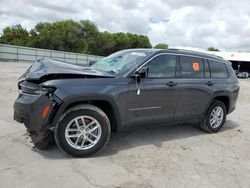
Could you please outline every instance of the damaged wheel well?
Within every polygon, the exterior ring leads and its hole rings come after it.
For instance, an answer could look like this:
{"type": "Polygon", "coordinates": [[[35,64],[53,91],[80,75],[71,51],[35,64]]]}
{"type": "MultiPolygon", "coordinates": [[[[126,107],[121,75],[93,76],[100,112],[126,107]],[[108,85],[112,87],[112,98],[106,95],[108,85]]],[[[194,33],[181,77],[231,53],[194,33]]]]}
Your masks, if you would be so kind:
{"type": "Polygon", "coordinates": [[[108,117],[110,121],[111,125],[111,130],[115,132],[116,130],[117,132],[117,125],[118,121],[116,116],[115,111],[113,107],[108,101],[100,100],[90,100],[86,101],[82,101],[73,103],[67,106],[67,108],[63,111],[65,112],[69,109],[77,105],[84,104],[90,104],[100,108],[108,117]]]}

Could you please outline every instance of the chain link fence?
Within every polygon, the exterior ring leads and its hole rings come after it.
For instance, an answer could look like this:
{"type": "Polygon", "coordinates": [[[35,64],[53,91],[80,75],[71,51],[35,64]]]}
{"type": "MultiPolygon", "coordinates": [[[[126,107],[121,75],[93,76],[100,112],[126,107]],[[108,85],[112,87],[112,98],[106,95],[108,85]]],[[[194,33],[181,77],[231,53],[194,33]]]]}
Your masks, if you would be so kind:
{"type": "Polygon", "coordinates": [[[40,58],[45,57],[50,58],[56,60],[62,61],[67,63],[83,65],[84,66],[88,66],[90,62],[95,62],[103,58],[102,56],[98,56],[87,54],[75,53],[62,51],[50,50],[45,49],[33,48],[18,46],[2,44],[0,44],[0,61],[18,61],[29,62],[33,62],[40,58]]]}

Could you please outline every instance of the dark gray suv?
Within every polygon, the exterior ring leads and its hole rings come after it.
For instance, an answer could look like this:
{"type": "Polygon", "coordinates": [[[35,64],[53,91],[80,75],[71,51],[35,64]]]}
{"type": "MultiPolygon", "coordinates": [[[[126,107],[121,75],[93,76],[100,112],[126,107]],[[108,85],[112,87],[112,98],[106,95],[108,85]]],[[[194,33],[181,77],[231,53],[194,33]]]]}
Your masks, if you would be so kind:
{"type": "Polygon", "coordinates": [[[45,149],[54,137],[57,144],[60,149],[74,156],[87,156],[101,150],[108,142],[111,132],[120,130],[138,125],[154,124],[169,124],[185,122],[198,124],[205,132],[218,132],[225,122],[226,116],[234,110],[239,91],[239,86],[236,75],[229,62],[221,58],[203,53],[172,49],[167,50],[145,49],[130,49],[117,52],[88,67],[83,67],[43,58],[34,63],[21,77],[18,86],[20,93],[14,104],[14,119],[20,123],[24,123],[35,146],[41,149],[45,149]]]}

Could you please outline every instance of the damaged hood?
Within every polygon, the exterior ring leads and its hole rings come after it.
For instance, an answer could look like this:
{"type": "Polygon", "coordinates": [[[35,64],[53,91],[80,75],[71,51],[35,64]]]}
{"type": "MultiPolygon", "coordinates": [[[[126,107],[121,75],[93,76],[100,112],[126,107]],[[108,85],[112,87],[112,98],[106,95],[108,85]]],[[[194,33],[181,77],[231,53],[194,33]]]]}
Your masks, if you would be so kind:
{"type": "Polygon", "coordinates": [[[90,67],[83,67],[75,65],[65,63],[47,58],[41,58],[32,64],[27,70],[20,78],[21,79],[37,81],[43,81],[55,79],[77,78],[87,78],[106,77],[115,77],[115,75],[113,74],[98,70],[89,68],[90,67]]]}

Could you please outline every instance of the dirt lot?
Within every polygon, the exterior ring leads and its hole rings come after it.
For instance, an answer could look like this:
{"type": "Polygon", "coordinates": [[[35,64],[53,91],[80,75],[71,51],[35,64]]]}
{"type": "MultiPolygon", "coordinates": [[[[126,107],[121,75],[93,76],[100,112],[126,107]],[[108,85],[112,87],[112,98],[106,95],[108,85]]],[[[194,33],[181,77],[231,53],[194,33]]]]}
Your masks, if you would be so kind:
{"type": "Polygon", "coordinates": [[[217,134],[207,134],[201,131],[192,125],[180,125],[160,127],[156,128],[150,127],[113,134],[111,139],[105,150],[96,157],[78,159],[63,155],[55,145],[51,150],[41,152],[34,148],[25,134],[25,129],[23,125],[16,123],[13,119],[13,110],[12,106],[17,94],[17,90],[16,86],[18,78],[30,64],[26,63],[20,63],[0,62],[0,130],[0,187],[85,187],[176,187],[228,187],[250,187],[250,80],[240,80],[241,89],[236,111],[229,115],[226,123],[222,131],[217,134]]]}

